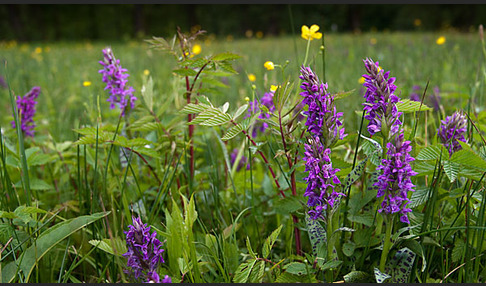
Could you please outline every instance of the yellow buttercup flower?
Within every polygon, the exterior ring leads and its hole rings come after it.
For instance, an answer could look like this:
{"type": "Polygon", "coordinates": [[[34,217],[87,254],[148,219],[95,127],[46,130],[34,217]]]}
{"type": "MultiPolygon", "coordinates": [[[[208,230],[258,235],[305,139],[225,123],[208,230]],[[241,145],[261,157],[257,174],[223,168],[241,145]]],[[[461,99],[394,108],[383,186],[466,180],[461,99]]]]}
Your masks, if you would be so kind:
{"type": "Polygon", "coordinates": [[[248,74],[248,78],[250,82],[255,82],[256,80],[256,76],[253,74],[248,74]]]}
{"type": "Polygon", "coordinates": [[[322,33],[318,32],[317,32],[320,28],[318,25],[314,24],[309,28],[308,26],[304,25],[302,26],[301,31],[302,31],[301,36],[303,38],[306,40],[321,39],[322,37],[322,33]]]}
{"type": "Polygon", "coordinates": [[[249,97],[245,97],[245,101],[249,102],[250,100],[250,98],[249,97]]]}
{"type": "Polygon", "coordinates": [[[278,88],[280,86],[272,85],[271,84],[270,90],[271,92],[275,92],[278,88]]]}
{"type": "Polygon", "coordinates": [[[147,76],[151,73],[150,72],[148,69],[145,69],[143,72],[144,75],[147,76]]]}
{"type": "Polygon", "coordinates": [[[200,45],[199,44],[195,44],[192,49],[192,53],[195,55],[197,55],[201,53],[202,49],[200,45]]]}
{"type": "Polygon", "coordinates": [[[268,61],[264,63],[264,67],[268,70],[273,70],[275,67],[273,62],[269,61],[268,61]]]}
{"type": "Polygon", "coordinates": [[[42,48],[40,47],[36,47],[34,52],[37,54],[43,53],[42,52],[42,48]]]}
{"type": "Polygon", "coordinates": [[[364,84],[365,80],[364,76],[363,78],[362,76],[358,81],[359,84],[364,84]]]}
{"type": "Polygon", "coordinates": [[[85,87],[91,86],[92,83],[89,81],[84,81],[83,84],[84,88],[85,87]]]}
{"type": "Polygon", "coordinates": [[[441,45],[445,43],[446,42],[446,38],[444,36],[440,36],[436,41],[437,46],[438,45],[441,45]]]}

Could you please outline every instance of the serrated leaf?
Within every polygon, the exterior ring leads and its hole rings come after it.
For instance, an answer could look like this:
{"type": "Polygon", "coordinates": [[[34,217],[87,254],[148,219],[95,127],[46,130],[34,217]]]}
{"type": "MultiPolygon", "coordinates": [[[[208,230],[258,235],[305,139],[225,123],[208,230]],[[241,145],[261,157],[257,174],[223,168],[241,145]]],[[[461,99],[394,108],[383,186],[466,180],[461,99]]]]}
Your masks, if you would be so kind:
{"type": "Polygon", "coordinates": [[[271,235],[265,240],[262,251],[263,258],[268,258],[268,257],[273,246],[283,226],[284,225],[280,225],[277,229],[273,231],[271,235]]]}
{"type": "Polygon", "coordinates": [[[420,188],[415,188],[417,189],[413,192],[412,193],[408,207],[412,208],[412,209],[417,207],[425,203],[429,197],[430,189],[426,187],[422,187],[420,188]]]}
{"type": "Polygon", "coordinates": [[[294,196],[287,196],[289,197],[282,198],[278,198],[274,204],[274,208],[276,212],[282,214],[286,215],[297,211],[302,209],[303,207],[299,200],[294,196]]]}
{"type": "Polygon", "coordinates": [[[237,112],[236,110],[234,117],[233,115],[233,120],[235,120],[245,112],[248,108],[248,104],[246,104],[238,108],[237,112]]]}
{"type": "Polygon", "coordinates": [[[199,113],[211,108],[210,106],[203,104],[197,104],[189,103],[180,111],[179,112],[184,114],[188,114],[199,113]]]}
{"type": "Polygon", "coordinates": [[[444,171],[449,179],[451,183],[455,181],[459,172],[460,168],[460,166],[459,164],[448,160],[444,160],[443,163],[444,171]]]}
{"type": "Polygon", "coordinates": [[[466,248],[466,244],[462,239],[461,241],[460,239],[455,242],[454,247],[452,250],[452,253],[451,258],[454,263],[458,262],[463,259],[462,258],[465,252],[466,248]]]}
{"type": "Polygon", "coordinates": [[[478,155],[472,151],[468,150],[460,150],[456,152],[451,156],[450,161],[455,163],[464,165],[484,170],[486,169],[486,161],[478,155]]]}
{"type": "Polygon", "coordinates": [[[247,283],[251,272],[254,266],[257,261],[256,259],[250,259],[250,261],[242,263],[237,269],[234,277],[233,280],[234,283],[247,283]]]}
{"type": "Polygon", "coordinates": [[[432,110],[432,108],[428,107],[428,106],[418,101],[414,101],[407,99],[401,99],[400,101],[396,103],[396,105],[398,112],[408,113],[412,112],[425,111],[432,110]]]}
{"type": "Polygon", "coordinates": [[[212,59],[214,61],[222,61],[233,60],[241,58],[239,55],[227,52],[225,52],[213,56],[212,59]]]}
{"type": "MultiPolygon", "coordinates": [[[[421,149],[418,155],[416,156],[416,160],[439,160],[441,157],[441,147],[443,146],[437,145],[432,145],[425,148],[421,149]]],[[[443,149],[442,152],[442,157],[449,153],[446,150],[445,154],[443,149]]]]}
{"type": "Polygon", "coordinates": [[[219,62],[218,65],[220,68],[224,70],[233,74],[238,74],[238,72],[233,68],[231,64],[223,61],[224,62],[219,62]]]}
{"type": "Polygon", "coordinates": [[[189,123],[187,124],[192,125],[199,124],[214,117],[220,116],[222,114],[220,110],[215,108],[209,108],[200,113],[189,123]]]}
{"type": "Polygon", "coordinates": [[[117,237],[112,240],[107,238],[106,238],[100,241],[101,240],[90,240],[89,243],[94,246],[110,254],[122,257],[122,253],[123,254],[127,252],[126,242],[121,239],[121,238],[117,237]]]}
{"type": "Polygon", "coordinates": [[[180,76],[184,77],[189,76],[193,76],[197,75],[197,72],[195,70],[187,68],[179,68],[181,69],[177,69],[173,70],[174,73],[180,76]]]}
{"type": "Polygon", "coordinates": [[[217,87],[226,88],[230,87],[219,80],[212,78],[208,77],[204,77],[199,80],[206,85],[211,85],[217,87]]]}
{"type": "Polygon", "coordinates": [[[194,59],[188,58],[179,64],[182,66],[190,68],[199,68],[207,64],[208,62],[208,60],[204,58],[198,58],[194,59]]]}
{"type": "Polygon", "coordinates": [[[200,125],[207,126],[218,126],[226,123],[230,121],[231,120],[231,116],[228,114],[220,114],[216,116],[206,120],[200,123],[200,125]]]}
{"type": "Polygon", "coordinates": [[[144,102],[148,109],[151,111],[153,110],[153,81],[151,76],[150,75],[147,81],[142,87],[141,91],[144,102]]]}
{"type": "Polygon", "coordinates": [[[248,278],[248,282],[251,283],[261,283],[263,279],[265,272],[265,261],[259,260],[261,261],[258,261],[251,271],[251,272],[248,278]]]}
{"type": "Polygon", "coordinates": [[[49,155],[36,152],[29,156],[28,155],[27,161],[27,165],[29,166],[33,166],[44,165],[50,162],[51,161],[51,157],[49,155]]]}
{"type": "Polygon", "coordinates": [[[231,139],[238,135],[243,129],[243,127],[241,124],[237,124],[237,125],[232,127],[221,139],[224,141],[230,140],[231,139]]]}
{"type": "Polygon", "coordinates": [[[248,236],[247,235],[246,242],[247,249],[250,255],[254,258],[258,257],[257,256],[257,255],[253,250],[251,246],[250,240],[248,236]]]}

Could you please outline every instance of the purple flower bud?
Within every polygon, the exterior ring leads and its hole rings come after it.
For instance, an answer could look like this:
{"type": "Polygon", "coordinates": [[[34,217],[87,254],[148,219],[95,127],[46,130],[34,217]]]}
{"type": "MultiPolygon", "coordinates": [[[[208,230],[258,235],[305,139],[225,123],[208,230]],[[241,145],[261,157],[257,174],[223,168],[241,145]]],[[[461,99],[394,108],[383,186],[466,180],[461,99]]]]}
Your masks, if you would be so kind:
{"type": "Polygon", "coordinates": [[[106,100],[111,103],[109,108],[114,109],[116,104],[121,109],[123,117],[127,106],[129,103],[131,108],[134,108],[134,104],[137,99],[133,94],[134,88],[126,85],[128,81],[127,79],[129,76],[126,69],[121,67],[120,60],[116,59],[111,48],[103,49],[104,61],[98,61],[104,68],[98,72],[103,75],[102,81],[107,84],[105,90],[110,89],[110,97],[106,100]]]}
{"type": "Polygon", "coordinates": [[[467,130],[467,119],[465,115],[460,112],[456,112],[451,116],[447,116],[446,119],[441,121],[442,123],[438,129],[438,136],[442,144],[448,149],[450,156],[455,152],[462,148],[458,141],[467,142],[464,135],[467,130]]]}
{"type": "Polygon", "coordinates": [[[124,271],[138,281],[140,280],[144,282],[160,282],[159,276],[156,272],[159,265],[164,262],[162,255],[164,251],[162,248],[162,243],[156,238],[157,232],[150,233],[150,227],[147,227],[147,224],[143,224],[140,218],[132,217],[133,225],[129,225],[129,231],[125,231],[128,251],[122,256],[127,257],[127,265],[129,269],[124,271]]]}
{"type": "Polygon", "coordinates": [[[345,194],[335,191],[335,185],[339,185],[340,181],[336,174],[340,169],[333,169],[331,160],[329,156],[331,152],[330,148],[325,149],[321,143],[319,137],[315,135],[314,139],[309,139],[309,144],[304,144],[305,151],[303,160],[306,161],[304,170],[308,172],[308,176],[303,179],[307,182],[307,187],[304,196],[309,198],[308,199],[307,205],[314,209],[308,212],[312,219],[316,219],[322,216],[322,212],[327,209],[327,207],[333,208],[337,200],[345,194]]]}
{"type": "Polygon", "coordinates": [[[388,214],[401,213],[400,222],[409,223],[407,213],[412,211],[406,206],[409,202],[407,195],[409,191],[413,191],[414,186],[411,181],[411,177],[418,174],[412,170],[410,163],[415,159],[408,154],[413,149],[409,141],[404,141],[404,134],[401,132],[396,134],[387,145],[388,150],[386,158],[382,159],[382,164],[376,168],[384,172],[378,177],[378,181],[373,185],[378,186],[377,197],[384,197],[381,207],[378,211],[388,214]]]}
{"type": "Polygon", "coordinates": [[[366,92],[364,96],[366,102],[364,103],[365,117],[369,122],[367,129],[371,135],[383,131],[385,137],[389,137],[398,132],[402,123],[399,119],[402,113],[397,111],[396,103],[401,99],[393,93],[397,88],[394,84],[395,78],[389,77],[390,72],[385,72],[379,68],[379,62],[374,63],[369,57],[368,59],[363,60],[368,74],[362,75],[365,79],[363,86],[367,88],[366,92]]]}
{"type": "Polygon", "coordinates": [[[337,112],[334,102],[334,97],[327,93],[327,84],[321,83],[315,73],[308,67],[302,66],[300,70],[301,74],[299,78],[303,80],[301,87],[304,91],[300,93],[304,98],[302,102],[308,106],[308,111],[303,112],[307,117],[306,126],[308,126],[307,131],[314,136],[320,137],[326,147],[330,147],[338,138],[342,139],[346,136],[342,121],[340,119],[344,113],[340,112],[337,112]]]}
{"type": "MultiPolygon", "coordinates": [[[[36,125],[34,122],[33,118],[36,112],[35,107],[38,101],[35,101],[40,93],[40,87],[34,86],[28,93],[23,96],[25,97],[18,96],[16,101],[17,109],[19,114],[19,118],[21,125],[21,129],[24,133],[26,137],[27,136],[34,137],[34,129],[36,125]]],[[[15,121],[12,121],[12,128],[16,128],[15,121]]]]}

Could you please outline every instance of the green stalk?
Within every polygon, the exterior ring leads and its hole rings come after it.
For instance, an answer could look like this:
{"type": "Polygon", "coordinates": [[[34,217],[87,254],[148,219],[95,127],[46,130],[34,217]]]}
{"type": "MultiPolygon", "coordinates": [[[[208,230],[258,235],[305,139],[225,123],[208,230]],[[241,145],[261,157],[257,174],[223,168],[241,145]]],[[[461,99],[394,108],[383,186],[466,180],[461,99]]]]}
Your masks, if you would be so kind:
{"type": "Polygon", "coordinates": [[[310,43],[312,38],[310,36],[307,43],[307,44],[305,57],[302,65],[305,66],[307,61],[308,56],[310,48],[310,43]]]}
{"type": "Polygon", "coordinates": [[[386,264],[387,257],[390,249],[392,245],[391,240],[391,236],[393,225],[393,217],[387,215],[384,220],[385,222],[385,229],[386,227],[385,233],[385,237],[383,247],[383,249],[380,261],[380,268],[379,268],[382,273],[384,273],[386,264]]]}
{"type": "MultiPolygon", "coordinates": [[[[334,226],[333,221],[333,213],[331,209],[327,207],[327,217],[326,215],[327,221],[326,229],[327,249],[327,257],[326,262],[327,262],[331,261],[333,257],[333,253],[334,245],[332,237],[334,231],[333,226],[334,226]]],[[[332,283],[334,279],[332,270],[328,270],[325,275],[327,284],[328,283],[332,283]]]]}
{"type": "Polygon", "coordinates": [[[322,44],[321,48],[322,54],[322,60],[323,78],[323,82],[326,82],[326,68],[325,51],[325,38],[326,37],[322,36],[322,44]]]}
{"type": "Polygon", "coordinates": [[[20,120],[19,120],[17,107],[10,87],[10,83],[8,74],[7,61],[5,61],[5,67],[6,79],[8,87],[10,99],[13,111],[14,119],[15,124],[18,137],[19,150],[18,155],[20,159],[21,163],[22,173],[21,179],[23,184],[23,186],[26,192],[26,205],[31,207],[31,193],[29,175],[28,167],[25,152],[23,134],[21,128],[20,120]]]}

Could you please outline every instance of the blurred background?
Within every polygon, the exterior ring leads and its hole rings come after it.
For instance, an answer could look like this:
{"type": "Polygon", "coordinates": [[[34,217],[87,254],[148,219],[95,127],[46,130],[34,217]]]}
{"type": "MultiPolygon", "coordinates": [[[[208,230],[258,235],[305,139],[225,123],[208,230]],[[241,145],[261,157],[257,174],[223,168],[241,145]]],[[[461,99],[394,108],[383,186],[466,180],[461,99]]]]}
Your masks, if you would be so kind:
{"type": "Polygon", "coordinates": [[[178,25],[184,30],[201,27],[218,37],[261,37],[269,35],[280,36],[288,34],[294,30],[299,34],[302,23],[318,23],[325,33],[345,32],[392,31],[423,31],[454,30],[464,32],[470,32],[478,27],[482,20],[486,19],[486,5],[290,5],[147,5],[127,4],[123,5],[0,5],[0,40],[35,41],[74,40],[126,40],[143,38],[149,36],[171,36],[178,25]]]}

